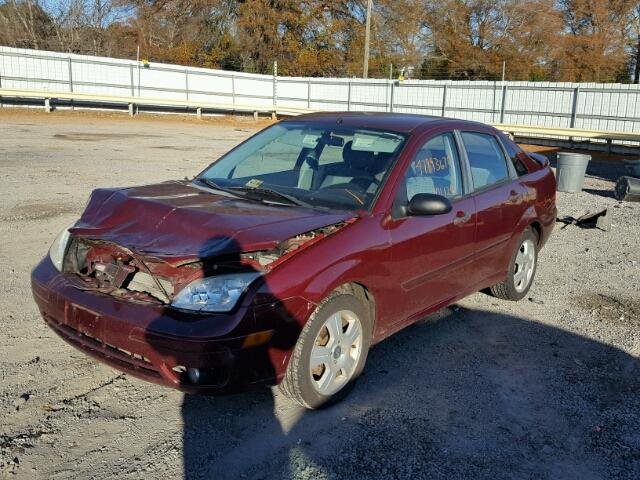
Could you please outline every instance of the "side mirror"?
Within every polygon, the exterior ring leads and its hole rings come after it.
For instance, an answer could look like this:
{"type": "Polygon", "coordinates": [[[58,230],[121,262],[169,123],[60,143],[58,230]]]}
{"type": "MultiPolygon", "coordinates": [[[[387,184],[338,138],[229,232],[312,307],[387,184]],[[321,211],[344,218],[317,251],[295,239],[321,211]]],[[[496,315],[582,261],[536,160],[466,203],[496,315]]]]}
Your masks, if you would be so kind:
{"type": "Polygon", "coordinates": [[[426,215],[438,215],[450,212],[453,208],[450,200],[443,196],[434,194],[424,193],[420,193],[413,196],[407,208],[407,214],[417,216],[426,215]]]}

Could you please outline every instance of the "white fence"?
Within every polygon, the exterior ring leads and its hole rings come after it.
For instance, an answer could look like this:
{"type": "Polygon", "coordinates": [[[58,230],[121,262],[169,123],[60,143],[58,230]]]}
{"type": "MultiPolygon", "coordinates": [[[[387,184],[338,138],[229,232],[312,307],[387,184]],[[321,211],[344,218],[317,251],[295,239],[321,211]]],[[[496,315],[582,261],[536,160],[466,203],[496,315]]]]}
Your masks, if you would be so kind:
{"type": "Polygon", "coordinates": [[[49,90],[108,95],[136,96],[169,100],[201,101],[206,103],[269,105],[336,111],[387,111],[417,113],[482,121],[482,122],[632,132],[640,131],[640,90],[639,85],[580,83],[461,81],[404,81],[287,77],[243,73],[156,63],[145,66],[135,61],[42,51],[0,47],[0,88],[49,90]]]}

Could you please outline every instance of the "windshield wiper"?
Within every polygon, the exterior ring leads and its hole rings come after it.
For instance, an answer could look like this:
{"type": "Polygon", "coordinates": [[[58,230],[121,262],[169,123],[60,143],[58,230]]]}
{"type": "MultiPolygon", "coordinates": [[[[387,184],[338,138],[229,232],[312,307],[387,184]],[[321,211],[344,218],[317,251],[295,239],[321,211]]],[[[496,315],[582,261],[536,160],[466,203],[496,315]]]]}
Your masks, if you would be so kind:
{"type": "Polygon", "coordinates": [[[229,194],[237,198],[245,198],[245,195],[240,194],[240,193],[229,188],[223,187],[209,179],[204,177],[197,177],[194,179],[202,183],[203,183],[213,189],[221,191],[229,194]]]}
{"type": "Polygon", "coordinates": [[[199,182],[203,183],[213,189],[228,193],[238,198],[253,200],[261,202],[268,201],[264,196],[270,196],[281,200],[285,200],[288,204],[310,208],[314,208],[313,206],[290,195],[270,189],[239,186],[235,187],[223,187],[208,178],[202,177],[195,177],[199,182]],[[256,196],[250,194],[254,192],[264,194],[256,196]]]}
{"type": "Polygon", "coordinates": [[[243,187],[230,187],[231,190],[238,190],[244,192],[246,196],[255,198],[254,194],[258,194],[259,198],[264,199],[265,196],[269,196],[276,199],[285,200],[288,204],[309,208],[314,208],[313,206],[291,195],[267,188],[260,188],[241,186],[243,187]]]}

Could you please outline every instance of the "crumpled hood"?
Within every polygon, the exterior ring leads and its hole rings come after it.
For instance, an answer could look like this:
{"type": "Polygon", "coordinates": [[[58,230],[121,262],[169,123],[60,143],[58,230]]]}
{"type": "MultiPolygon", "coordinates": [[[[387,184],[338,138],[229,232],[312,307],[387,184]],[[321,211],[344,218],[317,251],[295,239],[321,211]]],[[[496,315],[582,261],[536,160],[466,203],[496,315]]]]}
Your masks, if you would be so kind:
{"type": "Polygon", "coordinates": [[[157,257],[171,263],[188,261],[229,254],[271,249],[281,242],[296,235],[352,218],[354,214],[333,212],[327,213],[298,207],[274,206],[241,200],[199,189],[186,182],[172,182],[122,189],[95,189],[78,223],[69,232],[80,237],[111,242],[143,255],[157,257]]]}

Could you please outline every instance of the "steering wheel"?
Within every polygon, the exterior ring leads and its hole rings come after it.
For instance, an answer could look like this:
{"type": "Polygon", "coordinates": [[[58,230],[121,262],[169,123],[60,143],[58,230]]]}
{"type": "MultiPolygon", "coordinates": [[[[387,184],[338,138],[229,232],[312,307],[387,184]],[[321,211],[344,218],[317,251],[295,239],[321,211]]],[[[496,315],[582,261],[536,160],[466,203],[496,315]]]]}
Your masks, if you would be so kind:
{"type": "Polygon", "coordinates": [[[378,186],[382,183],[375,176],[367,174],[363,174],[353,177],[349,183],[355,184],[362,187],[365,192],[372,183],[378,186]],[[363,183],[367,181],[369,183],[363,183]]]}
{"type": "Polygon", "coordinates": [[[342,183],[331,185],[326,186],[319,189],[319,191],[328,190],[335,190],[344,196],[357,201],[361,205],[365,205],[364,195],[366,195],[366,191],[361,185],[354,183],[348,182],[350,183],[342,183]]]}

